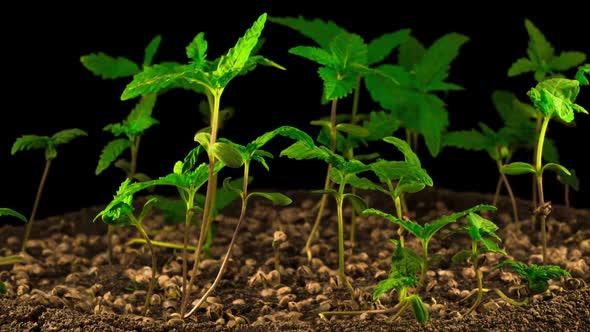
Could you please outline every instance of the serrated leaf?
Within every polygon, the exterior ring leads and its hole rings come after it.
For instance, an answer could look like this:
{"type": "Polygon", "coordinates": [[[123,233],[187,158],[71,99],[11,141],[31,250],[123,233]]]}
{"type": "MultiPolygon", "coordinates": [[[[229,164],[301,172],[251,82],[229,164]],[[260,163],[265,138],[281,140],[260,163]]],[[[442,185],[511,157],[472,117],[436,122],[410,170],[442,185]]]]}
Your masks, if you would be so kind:
{"type": "Polygon", "coordinates": [[[95,175],[99,174],[109,167],[125,150],[131,147],[131,142],[127,139],[116,139],[109,142],[103,149],[99,158],[98,164],[95,171],[95,175]]]}
{"type": "Polygon", "coordinates": [[[401,44],[406,42],[410,36],[411,29],[401,29],[401,30],[384,34],[373,40],[368,44],[367,61],[367,65],[373,65],[382,61],[397,47],[401,44]]]}
{"type": "Polygon", "coordinates": [[[426,49],[423,44],[414,37],[410,36],[407,41],[400,45],[399,50],[398,63],[410,72],[414,67],[423,57],[426,52],[426,49]]]}
{"type": "Polygon", "coordinates": [[[367,178],[349,174],[350,175],[346,175],[346,184],[350,185],[352,187],[365,190],[378,190],[382,189],[381,186],[380,186],[376,184],[372,181],[367,178]]]}
{"type": "Polygon", "coordinates": [[[215,157],[227,166],[231,168],[238,168],[242,166],[244,162],[243,156],[236,148],[231,145],[227,143],[221,142],[216,142],[209,150],[215,157]]]}
{"type": "Polygon", "coordinates": [[[44,149],[48,147],[51,141],[49,137],[45,136],[29,135],[24,135],[16,139],[11,149],[11,154],[13,155],[17,152],[21,151],[37,149],[44,149]]]}
{"type": "Polygon", "coordinates": [[[144,54],[143,66],[149,66],[153,63],[153,58],[158,49],[161,42],[161,35],[156,35],[150,42],[145,49],[144,54]]]}
{"type": "Polygon", "coordinates": [[[73,129],[68,129],[62,130],[54,134],[51,138],[52,141],[54,145],[58,145],[68,143],[75,138],[81,136],[87,136],[87,133],[85,131],[75,128],[71,128],[73,129]]]}
{"type": "Polygon", "coordinates": [[[27,218],[25,216],[14,210],[9,208],[0,208],[0,217],[3,216],[9,216],[14,217],[26,223],[27,222],[27,218]]]}
{"type": "Polygon", "coordinates": [[[256,139],[247,145],[248,151],[252,152],[262,147],[277,135],[290,138],[313,149],[315,147],[314,143],[313,138],[304,132],[294,127],[290,126],[281,126],[256,138],[256,139]]]}
{"type": "Polygon", "coordinates": [[[456,264],[464,261],[470,258],[472,254],[471,251],[467,250],[460,250],[460,251],[453,255],[451,259],[452,262],[456,264]]]}
{"type": "Polygon", "coordinates": [[[321,48],[327,48],[329,44],[333,39],[336,36],[342,33],[348,32],[332,21],[325,21],[318,19],[308,20],[301,16],[297,17],[269,17],[269,21],[278,24],[285,26],[297,31],[317,43],[321,48]]]}
{"type": "Polygon", "coordinates": [[[556,115],[565,122],[568,123],[574,120],[574,111],[588,113],[584,108],[574,103],[578,95],[580,89],[578,80],[573,80],[561,78],[555,78],[543,81],[538,84],[527,93],[531,100],[544,116],[552,116],[556,115]]]}
{"type": "Polygon", "coordinates": [[[529,37],[529,42],[528,51],[530,59],[537,63],[541,63],[550,59],[554,55],[554,50],[551,44],[547,41],[545,37],[539,29],[535,26],[531,20],[525,18],[525,27],[528,33],[529,37]]]}
{"type": "Polygon", "coordinates": [[[423,229],[423,233],[421,237],[420,237],[423,241],[427,242],[441,229],[445,226],[471,213],[484,210],[496,210],[496,207],[491,205],[480,204],[472,207],[468,209],[448,215],[443,216],[429,223],[425,223],[423,229]]]}
{"type": "Polygon", "coordinates": [[[532,174],[530,173],[535,174],[536,170],[534,166],[528,163],[522,162],[515,162],[508,164],[504,165],[500,168],[500,172],[506,174],[511,175],[532,174]]]}
{"type": "Polygon", "coordinates": [[[127,121],[131,122],[143,118],[150,118],[157,99],[157,94],[148,94],[141,97],[133,109],[127,117],[127,121]]]}
{"type": "Polygon", "coordinates": [[[356,82],[358,75],[343,73],[338,72],[336,69],[329,67],[322,67],[318,69],[318,73],[323,82],[324,89],[323,90],[322,99],[324,102],[343,98],[351,94],[356,86],[356,82]]]}
{"type": "Polygon", "coordinates": [[[248,194],[249,197],[254,196],[258,196],[266,199],[271,201],[273,204],[277,205],[286,206],[291,204],[292,200],[287,196],[281,193],[256,192],[253,192],[248,194]]]}
{"type": "Polygon", "coordinates": [[[373,214],[378,215],[385,218],[390,221],[401,226],[408,231],[417,237],[423,240],[424,229],[422,226],[413,221],[409,220],[400,219],[392,215],[373,208],[370,208],[363,211],[363,215],[368,215],[373,214]]]}
{"type": "Polygon", "coordinates": [[[425,170],[416,165],[414,165],[404,161],[395,161],[379,160],[370,164],[371,169],[378,177],[381,182],[394,181],[404,178],[415,179],[427,185],[432,185],[432,180],[425,170]]]}
{"type": "Polygon", "coordinates": [[[200,67],[206,60],[206,53],[208,48],[208,44],[204,37],[204,33],[200,32],[194,38],[189,44],[186,48],[186,54],[188,58],[192,60],[197,67],[200,67]]]}
{"type": "Polygon", "coordinates": [[[586,56],[584,53],[575,51],[564,51],[558,56],[553,57],[549,63],[549,66],[553,69],[559,71],[564,71],[572,68],[577,66],[581,64],[586,60],[586,56]]]}
{"type": "Polygon", "coordinates": [[[212,74],[216,81],[216,85],[220,88],[226,87],[230,80],[239,74],[247,63],[251,53],[257,44],[265,24],[267,16],[264,12],[245,33],[227,53],[219,59],[217,67],[212,74]]]}
{"type": "Polygon", "coordinates": [[[399,127],[400,123],[391,113],[383,111],[374,111],[369,114],[369,119],[363,122],[363,127],[367,129],[369,133],[364,139],[365,140],[372,141],[379,140],[387,136],[391,136],[399,127]]]}
{"type": "Polygon", "coordinates": [[[399,197],[404,193],[415,193],[420,191],[424,189],[426,185],[422,182],[407,178],[402,178],[398,183],[395,188],[393,194],[394,197],[399,197]]]}
{"type": "Polygon", "coordinates": [[[297,46],[290,49],[289,53],[300,56],[307,59],[315,62],[323,66],[334,66],[338,65],[338,61],[332,54],[327,51],[323,49],[318,47],[304,46],[297,46]]]}
{"type": "Polygon", "coordinates": [[[372,297],[374,301],[375,300],[379,299],[382,295],[388,292],[393,289],[397,288],[399,284],[399,281],[395,279],[391,278],[387,278],[378,282],[377,286],[376,284],[372,297]]]}
{"type": "Polygon", "coordinates": [[[418,63],[414,66],[416,79],[423,87],[428,87],[435,77],[440,77],[440,72],[448,72],[451,62],[458,56],[460,48],[470,39],[468,37],[457,33],[448,33],[438,39],[429,47],[424,55],[418,63]]]}
{"type": "Polygon", "coordinates": [[[95,75],[105,79],[115,79],[123,77],[130,77],[140,72],[140,69],[138,65],[132,61],[124,57],[113,57],[101,52],[83,55],[80,59],[81,63],[90,71],[95,75]]]}
{"type": "Polygon", "coordinates": [[[315,146],[311,147],[308,146],[302,142],[296,142],[282,151],[281,150],[280,156],[285,156],[289,158],[298,160],[317,159],[325,161],[329,163],[332,159],[332,155],[329,150],[324,147],[319,147],[315,146]]]}
{"type": "Polygon", "coordinates": [[[450,146],[467,150],[481,151],[495,148],[495,147],[492,141],[481,133],[474,129],[469,130],[449,132],[444,134],[442,142],[442,146],[450,146]]]}

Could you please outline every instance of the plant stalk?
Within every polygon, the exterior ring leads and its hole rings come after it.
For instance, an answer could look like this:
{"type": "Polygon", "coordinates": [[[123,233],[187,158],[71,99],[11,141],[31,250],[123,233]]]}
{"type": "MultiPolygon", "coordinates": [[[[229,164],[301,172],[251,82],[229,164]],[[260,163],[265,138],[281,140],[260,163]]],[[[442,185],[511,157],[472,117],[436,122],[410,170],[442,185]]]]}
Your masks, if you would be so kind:
{"type": "Polygon", "coordinates": [[[477,282],[478,284],[477,295],[476,299],[473,304],[464,315],[468,315],[476,309],[481,304],[483,297],[483,278],[481,270],[479,268],[479,263],[477,255],[477,242],[472,241],[472,257],[473,267],[476,272],[477,282]]]}
{"type": "MultiPolygon", "coordinates": [[[[548,116],[543,118],[543,120],[540,131],[536,153],[536,160],[535,164],[536,172],[537,185],[538,199],[538,207],[542,207],[545,204],[543,188],[543,181],[541,169],[542,169],[542,155],[544,140],[549,122],[551,118],[548,116]]],[[[546,262],[547,233],[546,228],[546,215],[543,213],[541,213],[540,218],[541,225],[542,245],[542,252],[543,262],[546,262]]]]}
{"type": "Polygon", "coordinates": [[[21,253],[25,253],[27,245],[35,218],[39,204],[44,186],[47,178],[49,169],[51,164],[51,159],[47,159],[44,168],[35,198],[35,199],[29,220],[27,224],[23,240],[21,249],[21,253]]]}
{"type": "Polygon", "coordinates": [[[517,301],[513,299],[510,298],[506,295],[499,289],[495,288],[494,291],[500,298],[506,302],[514,306],[523,306],[529,304],[531,298],[527,297],[522,301],[517,301]]]}
{"type": "MultiPolygon", "coordinates": [[[[509,181],[505,173],[500,172],[500,179],[504,184],[508,193],[511,203],[513,212],[513,216],[514,222],[518,223],[519,221],[518,210],[517,206],[516,199],[509,181]]],[[[497,164],[499,170],[502,166],[500,161],[497,161],[497,164]]]]}
{"type": "Polygon", "coordinates": [[[147,292],[145,301],[144,306],[144,316],[147,316],[148,310],[150,303],[152,294],[155,287],[157,267],[157,259],[154,248],[150,239],[148,235],[142,226],[141,222],[136,222],[136,226],[141,234],[144,238],[150,250],[151,256],[152,269],[152,273],[149,287],[147,292]]]}
{"type": "Polygon", "coordinates": [[[339,256],[338,258],[339,262],[338,266],[339,276],[343,284],[352,292],[354,291],[352,286],[346,277],[345,272],[344,249],[344,232],[343,209],[343,196],[344,194],[345,182],[343,178],[339,186],[337,201],[338,232],[338,240],[339,256]]]}

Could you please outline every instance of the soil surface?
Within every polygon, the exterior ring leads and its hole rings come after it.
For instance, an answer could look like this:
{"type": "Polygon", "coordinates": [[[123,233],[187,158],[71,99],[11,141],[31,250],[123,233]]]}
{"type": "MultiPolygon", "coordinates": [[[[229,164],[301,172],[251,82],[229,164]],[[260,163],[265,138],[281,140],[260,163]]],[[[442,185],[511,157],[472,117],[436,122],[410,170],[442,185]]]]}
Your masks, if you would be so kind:
{"type": "MultiPolygon", "coordinates": [[[[309,263],[303,249],[315,217],[313,208],[319,197],[298,191],[287,193],[294,201],[289,207],[276,207],[259,200],[252,200],[246,223],[242,229],[223,280],[197,314],[184,321],[174,315],[179,307],[181,276],[181,251],[158,247],[158,282],[147,317],[142,315],[145,296],[151,274],[149,249],[142,244],[126,245],[127,241],[140,236],[134,227],[117,228],[114,237],[114,262],[109,266],[106,251],[106,226],[101,222],[91,223],[101,207],[87,209],[35,222],[25,262],[0,267],[0,279],[6,283],[8,292],[0,297],[0,331],[347,331],[590,331],[590,276],[590,211],[554,206],[548,222],[549,233],[548,262],[566,268],[573,278],[552,280],[548,293],[534,296],[528,306],[517,307],[506,304],[493,292],[486,293],[482,305],[472,314],[464,316],[475,297],[462,301],[476,286],[475,272],[468,263],[454,264],[449,258],[458,251],[471,248],[467,235],[451,233],[465,224],[464,218],[445,229],[430,242],[429,255],[442,257],[429,270],[424,286],[418,290],[430,313],[430,320],[424,327],[415,321],[412,310],[407,310],[394,322],[390,315],[366,314],[322,320],[317,313],[324,311],[394,308],[398,300],[394,291],[373,302],[370,298],[376,284],[387,276],[394,247],[389,239],[396,237],[397,226],[378,216],[357,217],[357,242],[354,247],[346,240],[346,273],[355,290],[353,301],[347,289],[339,283],[337,275],[338,250],[336,212],[333,204],[329,205],[313,248],[314,259],[309,263]],[[279,245],[280,269],[276,272],[272,242],[275,231],[283,231],[287,239],[279,245]]],[[[513,260],[541,264],[541,250],[538,231],[532,231],[528,201],[519,201],[521,219],[517,224],[512,220],[510,202],[503,196],[498,203],[498,211],[482,214],[500,226],[501,245],[513,260]]],[[[407,197],[410,219],[423,222],[482,203],[489,204],[492,196],[475,193],[459,193],[440,190],[426,190],[407,197]]],[[[212,249],[212,257],[203,260],[192,300],[198,300],[214,280],[237,222],[238,204],[233,204],[217,217],[217,234],[212,249]]],[[[523,299],[520,279],[508,270],[491,270],[504,257],[488,254],[482,268],[485,288],[499,288],[514,299],[523,299]]],[[[154,240],[182,243],[182,226],[166,226],[163,216],[155,211],[143,223],[154,240]]],[[[1,256],[18,254],[24,226],[3,226],[0,230],[1,256]]],[[[393,206],[386,196],[365,194],[370,206],[393,214],[393,206]]],[[[346,207],[345,235],[348,240],[351,209],[346,207]]],[[[408,235],[406,246],[420,250],[419,242],[408,235]]],[[[190,230],[194,238],[199,230],[195,228],[190,230]]]]}

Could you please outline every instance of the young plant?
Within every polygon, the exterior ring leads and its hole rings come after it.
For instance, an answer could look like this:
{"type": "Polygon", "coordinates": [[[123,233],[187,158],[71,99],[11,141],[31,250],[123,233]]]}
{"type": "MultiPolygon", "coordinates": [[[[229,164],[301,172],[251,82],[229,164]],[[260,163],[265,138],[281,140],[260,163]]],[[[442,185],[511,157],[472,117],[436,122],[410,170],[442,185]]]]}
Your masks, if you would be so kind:
{"type": "Polygon", "coordinates": [[[373,100],[378,103],[385,109],[390,111],[405,129],[407,142],[416,152],[418,145],[418,135],[422,136],[429,151],[432,156],[437,156],[441,149],[442,136],[449,124],[448,112],[444,101],[438,97],[436,93],[458,90],[462,90],[460,86],[445,81],[448,76],[451,62],[458,56],[460,48],[470,39],[466,36],[456,33],[448,33],[436,40],[429,48],[425,48],[417,39],[411,37],[404,43],[399,46],[398,65],[386,64],[381,65],[376,68],[380,75],[367,75],[366,80],[367,87],[373,100]]]}
{"type": "MultiPolygon", "coordinates": [[[[282,69],[284,68],[262,56],[254,54],[259,43],[259,38],[266,22],[267,14],[263,13],[229,51],[224,55],[213,61],[207,59],[207,51],[208,45],[203,33],[199,33],[186,48],[187,55],[190,60],[188,64],[164,63],[147,67],[140,73],[135,75],[133,80],[126,88],[121,97],[124,100],[170,88],[180,87],[205,94],[209,105],[211,114],[208,156],[209,164],[206,199],[199,238],[198,249],[195,253],[195,272],[200,262],[202,248],[211,225],[217,185],[217,178],[215,174],[215,163],[224,147],[217,142],[217,136],[221,97],[230,81],[237,77],[253,70],[258,64],[267,65],[282,69]]],[[[181,315],[185,316],[186,302],[181,307],[181,315]]]]}
{"type": "Polygon", "coordinates": [[[382,188],[367,178],[357,176],[357,174],[370,171],[371,167],[357,160],[352,160],[348,161],[338,154],[334,153],[324,146],[317,147],[317,146],[310,147],[298,142],[283,150],[280,155],[297,160],[312,159],[317,159],[325,161],[331,166],[329,174],[330,181],[338,185],[338,189],[326,189],[314,191],[324,195],[332,195],[336,202],[338,229],[338,258],[339,256],[338,270],[340,281],[353,293],[353,287],[345,276],[344,239],[344,227],[343,206],[345,199],[350,200],[354,208],[358,211],[362,211],[366,208],[366,204],[362,198],[354,194],[345,192],[347,186],[354,187],[360,189],[380,190],[382,188]]]}
{"type": "Polygon", "coordinates": [[[537,142],[534,165],[523,162],[516,162],[505,165],[500,168],[501,172],[511,175],[526,174],[534,174],[536,178],[537,188],[537,194],[539,203],[534,212],[534,216],[539,216],[541,223],[542,247],[542,254],[544,262],[546,258],[547,235],[546,232],[546,219],[551,211],[551,202],[545,202],[545,198],[543,188],[543,174],[545,170],[551,170],[558,174],[563,173],[569,175],[571,174],[568,169],[556,163],[548,163],[543,165],[542,161],[543,147],[549,122],[553,118],[557,118],[567,123],[574,121],[574,112],[589,113],[581,106],[574,103],[579,93],[580,86],[580,81],[561,78],[552,78],[544,81],[538,84],[527,93],[536,108],[542,116],[542,123],[537,142]]]}
{"type": "Polygon", "coordinates": [[[16,140],[12,147],[11,152],[12,155],[20,151],[36,149],[43,149],[45,153],[45,164],[41,179],[36,194],[31,213],[29,217],[22,243],[21,252],[25,252],[32,227],[36,216],[37,210],[48,174],[51,163],[57,156],[57,146],[67,143],[79,136],[87,136],[86,131],[75,128],[73,129],[66,129],[58,132],[51,136],[24,135],[16,139],[16,140]]]}
{"type": "Polygon", "coordinates": [[[512,305],[519,306],[528,304],[532,295],[544,293],[549,288],[549,280],[561,277],[571,277],[569,272],[556,265],[543,265],[539,266],[534,264],[526,265],[520,262],[508,260],[501,263],[494,267],[494,269],[498,269],[506,267],[510,267],[515,272],[524,280],[527,282],[526,287],[528,291],[528,295],[523,301],[517,301],[512,299],[507,296],[499,289],[493,289],[503,300],[512,305]]]}
{"type": "MultiPolygon", "coordinates": [[[[476,273],[477,283],[477,290],[474,291],[477,295],[476,299],[464,315],[467,315],[474,311],[482,302],[484,290],[483,285],[483,275],[480,266],[480,257],[486,253],[498,253],[506,256],[506,252],[498,246],[497,242],[501,242],[501,238],[495,232],[499,229],[493,222],[482,217],[475,213],[469,213],[467,216],[467,227],[462,229],[468,234],[471,239],[471,250],[464,250],[459,252],[453,256],[452,261],[456,263],[464,260],[469,259],[476,273]]],[[[467,298],[473,294],[472,292],[467,298]]]]}
{"type": "Polygon", "coordinates": [[[527,53],[527,57],[517,59],[511,66],[508,71],[508,76],[511,77],[532,72],[536,81],[540,82],[548,78],[564,77],[561,72],[569,70],[581,64],[587,59],[584,53],[576,51],[564,51],[557,55],[555,54],[555,50],[551,44],[537,27],[529,19],[525,19],[525,25],[529,38],[527,53]]]}
{"type": "MultiPolygon", "coordinates": [[[[381,190],[392,198],[395,208],[396,215],[398,219],[403,219],[404,215],[404,194],[409,193],[415,193],[422,190],[427,186],[432,186],[433,182],[426,170],[421,167],[421,163],[418,157],[412,150],[408,143],[396,137],[390,136],[382,140],[393,145],[404,155],[405,161],[397,161],[379,160],[371,164],[371,169],[377,176],[381,183],[385,183],[387,190],[381,190]]],[[[405,242],[403,232],[404,228],[400,227],[398,231],[400,245],[404,246],[405,242]]]]}
{"type": "MultiPolygon", "coordinates": [[[[358,125],[363,118],[358,112],[361,84],[365,75],[372,72],[379,74],[369,67],[382,61],[398,46],[409,38],[410,30],[406,29],[384,34],[366,44],[361,36],[349,32],[332,21],[324,21],[319,19],[309,20],[302,17],[291,17],[279,18],[270,18],[272,22],[294,29],[315,42],[318,46],[299,46],[291,48],[289,52],[315,62],[321,66],[318,72],[323,83],[322,103],[331,103],[331,109],[329,118],[322,118],[311,123],[322,127],[318,141],[330,148],[333,153],[339,151],[350,160],[354,159],[354,148],[356,144],[353,138],[360,139],[367,137],[370,133],[367,129],[358,125]],[[337,115],[337,102],[354,92],[352,111],[350,115],[337,115]],[[348,139],[344,138],[343,134],[349,135],[348,139]],[[349,119],[348,123],[342,122],[349,119]]],[[[319,228],[327,198],[325,194],[320,200],[315,221],[305,246],[308,260],[312,260],[311,245],[319,228]]],[[[330,178],[331,165],[328,165],[324,186],[324,190],[329,190],[332,186],[330,178]]],[[[353,213],[350,236],[351,244],[355,245],[355,217],[353,213]]],[[[352,194],[356,193],[353,187],[352,194]]]]}
{"type": "MultiPolygon", "coordinates": [[[[229,191],[234,191],[241,199],[241,203],[240,215],[229,245],[220,267],[216,278],[213,283],[193,308],[183,317],[187,318],[197,310],[211,294],[220,282],[227,267],[231,254],[242,224],[245,219],[249,200],[254,197],[261,197],[270,200],[272,203],[280,205],[289,205],[293,201],[288,197],[280,193],[258,192],[248,192],[248,180],[250,176],[250,171],[251,161],[259,162],[268,172],[269,168],[265,159],[274,157],[270,152],[260,149],[265,145],[273,138],[278,135],[284,136],[293,139],[310,148],[314,147],[313,140],[310,136],[296,128],[288,126],[283,126],[264,134],[245,146],[237,144],[226,139],[219,139],[227,145],[227,149],[220,154],[220,160],[232,159],[238,157],[243,168],[243,179],[242,188],[230,187],[230,178],[226,178],[224,182],[224,187],[229,191]]],[[[207,150],[207,140],[199,140],[207,150]]],[[[238,164],[237,159],[231,165],[238,164]]]]}
{"type": "Polygon", "coordinates": [[[421,297],[417,294],[410,294],[411,290],[419,285],[417,277],[423,262],[421,257],[412,250],[404,247],[399,241],[392,239],[391,241],[397,245],[392,257],[390,272],[387,279],[380,281],[375,288],[372,296],[374,301],[378,300],[382,295],[394,290],[398,293],[398,304],[392,308],[384,309],[353,311],[343,311],[319,312],[320,318],[325,319],[330,316],[344,316],[364,314],[387,314],[395,312],[391,318],[391,322],[400,317],[411,304],[413,310],[415,319],[421,324],[426,324],[429,318],[429,313],[421,297]]]}
{"type": "Polygon", "coordinates": [[[137,229],[146,242],[149,248],[151,256],[151,267],[152,273],[149,286],[144,303],[144,310],[143,314],[147,315],[150,304],[150,300],[156,283],[157,263],[157,259],[153,243],[150,238],[143,225],[143,221],[150,212],[152,208],[152,204],[155,199],[153,198],[145,202],[139,215],[136,217],[134,213],[133,200],[133,194],[128,193],[127,190],[132,180],[127,178],[120,186],[114,200],[94,218],[94,221],[99,218],[108,225],[119,226],[132,226],[137,229]]]}
{"type": "Polygon", "coordinates": [[[363,215],[379,215],[403,228],[410,233],[417,237],[421,243],[422,249],[420,264],[421,270],[420,277],[418,281],[419,285],[423,285],[425,280],[426,274],[430,264],[428,253],[428,246],[434,235],[446,226],[471,213],[486,210],[496,210],[495,206],[479,204],[469,209],[441,217],[431,222],[425,223],[422,225],[414,221],[398,218],[389,214],[373,208],[367,209],[363,211],[363,215]]]}

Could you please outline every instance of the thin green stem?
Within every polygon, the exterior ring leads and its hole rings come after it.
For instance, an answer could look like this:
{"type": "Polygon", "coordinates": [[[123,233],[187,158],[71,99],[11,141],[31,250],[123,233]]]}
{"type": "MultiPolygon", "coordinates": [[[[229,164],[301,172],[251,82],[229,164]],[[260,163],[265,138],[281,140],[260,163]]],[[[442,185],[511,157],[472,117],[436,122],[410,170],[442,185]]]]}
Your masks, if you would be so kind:
{"type": "Polygon", "coordinates": [[[187,286],[188,254],[188,238],[190,226],[194,211],[193,209],[195,192],[189,191],[186,203],[185,226],[183,234],[182,259],[182,293],[181,310],[181,314],[185,313],[186,308],[186,304],[189,296],[187,286]]]}
{"type": "Polygon", "coordinates": [[[498,178],[498,179],[495,191],[491,205],[496,206],[498,201],[500,192],[503,182],[503,180],[501,174],[498,178]]]}
{"type": "Polygon", "coordinates": [[[152,294],[155,287],[157,267],[157,259],[154,248],[150,239],[147,233],[144,229],[140,221],[138,222],[136,221],[135,225],[141,234],[144,238],[150,250],[152,267],[151,266],[152,272],[150,283],[146,296],[144,307],[144,316],[147,316],[148,310],[150,303],[152,294]]]}
{"type": "Polygon", "coordinates": [[[215,280],[211,286],[204,294],[194,307],[185,315],[181,316],[184,318],[187,318],[195,312],[204,302],[210,295],[218,285],[221,280],[224,273],[227,267],[228,262],[231,257],[232,250],[235,244],[239,232],[242,224],[245,219],[246,211],[247,210],[248,196],[247,189],[248,183],[249,163],[247,161],[244,165],[244,171],[242,195],[242,205],[238,222],[235,229],[233,234],[225,256],[223,260],[215,280]]]}
{"type": "MultiPolygon", "coordinates": [[[[539,205],[537,206],[541,207],[545,204],[543,188],[542,167],[542,154],[544,141],[548,125],[550,120],[549,116],[543,118],[543,120],[539,134],[538,145],[537,144],[535,167],[536,169],[537,187],[539,205]]],[[[540,216],[541,225],[542,243],[542,254],[543,260],[545,263],[546,259],[547,235],[546,228],[546,215],[542,213],[540,216]]]]}
{"type": "Polygon", "coordinates": [[[477,283],[478,283],[477,295],[476,299],[472,305],[464,315],[468,315],[476,309],[481,304],[483,297],[483,278],[481,270],[479,268],[479,263],[477,255],[477,242],[472,240],[472,253],[471,258],[473,263],[473,267],[476,272],[477,283]]]}
{"type": "MultiPolygon", "coordinates": [[[[181,250],[185,249],[183,244],[179,244],[167,242],[152,240],[151,241],[154,246],[177,250],[181,250]]],[[[148,242],[144,239],[140,238],[133,238],[126,243],[126,245],[142,244],[146,244],[148,242]]],[[[190,246],[189,244],[186,248],[186,249],[193,252],[197,249],[195,246],[190,246]]]]}
{"type": "MultiPolygon", "coordinates": [[[[508,193],[511,203],[513,212],[513,216],[514,222],[518,222],[519,220],[517,202],[516,204],[516,199],[509,181],[507,177],[504,173],[500,172],[500,179],[504,184],[508,193]]],[[[502,167],[501,161],[497,161],[498,170],[502,167]]]]}
{"type": "Polygon", "coordinates": [[[428,268],[428,242],[426,241],[422,241],[422,255],[423,261],[419,283],[421,285],[423,285],[426,277],[426,273],[428,268]]]}
{"type": "MultiPolygon", "coordinates": [[[[318,210],[315,221],[310,233],[306,242],[305,249],[309,263],[312,259],[311,245],[318,230],[321,221],[323,216],[323,212],[328,199],[327,195],[323,195],[320,199],[318,210]]],[[[329,173],[332,166],[328,165],[324,186],[324,190],[329,190],[331,187],[331,182],[329,177],[329,173]]]]}
{"type": "Polygon", "coordinates": [[[344,232],[343,209],[343,200],[345,185],[345,179],[342,179],[339,187],[337,199],[337,206],[338,228],[338,245],[339,251],[338,255],[339,267],[338,265],[339,272],[339,276],[343,284],[353,293],[353,288],[352,286],[346,277],[345,272],[344,247],[344,232]]]}
{"type": "Polygon", "coordinates": [[[514,306],[521,306],[528,305],[530,301],[530,299],[531,298],[527,297],[522,301],[517,301],[513,299],[510,298],[506,295],[499,289],[496,288],[492,290],[506,302],[514,306]]]}
{"type": "MultiPolygon", "coordinates": [[[[402,219],[403,217],[401,198],[398,196],[394,198],[394,203],[398,219],[402,219]]],[[[400,242],[400,246],[403,247],[405,246],[404,228],[402,226],[398,226],[398,234],[400,242]]]]}
{"type": "Polygon", "coordinates": [[[32,210],[26,228],[23,240],[21,249],[21,253],[25,252],[35,218],[41,197],[44,186],[47,178],[49,169],[51,164],[51,159],[47,159],[45,165],[40,182],[38,188],[32,210]]]}

